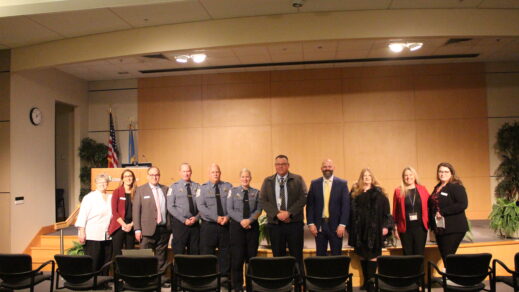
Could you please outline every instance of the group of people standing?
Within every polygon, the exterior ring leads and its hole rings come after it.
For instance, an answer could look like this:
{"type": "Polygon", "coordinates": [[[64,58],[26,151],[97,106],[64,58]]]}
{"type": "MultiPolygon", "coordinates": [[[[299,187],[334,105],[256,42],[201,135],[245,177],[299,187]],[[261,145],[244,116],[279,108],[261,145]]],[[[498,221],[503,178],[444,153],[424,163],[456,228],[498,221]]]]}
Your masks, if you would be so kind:
{"type": "Polygon", "coordinates": [[[85,253],[93,257],[98,269],[113,256],[120,254],[122,248],[133,248],[136,242],[140,242],[140,248],[152,248],[159,259],[160,268],[164,270],[167,260],[167,248],[171,232],[173,236],[172,245],[174,254],[215,254],[218,248],[218,264],[222,275],[231,277],[232,286],[235,291],[243,291],[243,264],[258,254],[259,230],[258,218],[264,210],[267,217],[267,227],[274,256],[283,256],[288,253],[295,258],[303,274],[304,210],[305,206],[308,229],[315,238],[317,256],[326,256],[329,244],[332,256],[342,254],[343,238],[348,237],[348,243],[360,257],[365,282],[363,288],[368,288],[367,280],[373,276],[376,270],[376,258],[381,255],[385,238],[396,228],[395,236],[401,239],[404,255],[423,254],[429,227],[434,230],[442,258],[454,253],[468,228],[464,211],[467,207],[467,195],[462,184],[450,163],[439,163],[437,170],[438,183],[430,196],[425,186],[418,184],[418,175],[412,167],[406,167],[403,172],[401,185],[395,189],[392,215],[388,198],[370,169],[363,169],[357,182],[349,190],[347,181],[333,175],[335,167],[332,160],[328,159],[322,162],[321,169],[323,176],[312,181],[308,190],[302,177],[289,171],[288,156],[278,155],[275,159],[275,174],[264,179],[260,190],[251,187],[252,172],[245,168],[240,171],[240,186],[233,187],[230,183],[222,181],[220,167],[213,163],[209,169],[209,179],[204,185],[191,181],[192,169],[188,163],[182,163],[179,168],[180,179],[168,187],[160,184],[160,171],[156,166],[148,169],[147,183],[137,187],[134,173],[127,168],[121,175],[121,185],[110,195],[106,193],[109,178],[101,174],[96,179],[96,190],[84,197],[76,224],[79,230],[79,241],[85,244],[85,253]]]}

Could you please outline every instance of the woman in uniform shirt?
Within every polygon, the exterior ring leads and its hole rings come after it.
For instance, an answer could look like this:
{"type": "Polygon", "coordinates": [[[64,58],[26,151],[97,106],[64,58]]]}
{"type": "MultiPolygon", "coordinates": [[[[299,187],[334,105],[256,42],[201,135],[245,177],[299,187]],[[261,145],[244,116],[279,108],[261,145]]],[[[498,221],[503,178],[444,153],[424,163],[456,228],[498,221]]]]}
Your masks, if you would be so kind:
{"type": "Polygon", "coordinates": [[[418,183],[418,175],[414,168],[408,166],[403,169],[401,185],[395,189],[393,199],[393,216],[397,229],[395,236],[401,240],[404,255],[424,255],[425,243],[426,243],[428,226],[428,213],[427,205],[429,194],[426,188],[418,183]]]}
{"type": "Polygon", "coordinates": [[[243,291],[243,264],[251,258],[256,256],[259,243],[259,225],[257,220],[262,211],[259,199],[259,190],[255,189],[250,186],[250,182],[252,178],[250,170],[243,168],[240,173],[240,178],[241,186],[232,188],[229,192],[227,203],[227,209],[230,219],[231,271],[232,285],[235,291],[243,291]]]}

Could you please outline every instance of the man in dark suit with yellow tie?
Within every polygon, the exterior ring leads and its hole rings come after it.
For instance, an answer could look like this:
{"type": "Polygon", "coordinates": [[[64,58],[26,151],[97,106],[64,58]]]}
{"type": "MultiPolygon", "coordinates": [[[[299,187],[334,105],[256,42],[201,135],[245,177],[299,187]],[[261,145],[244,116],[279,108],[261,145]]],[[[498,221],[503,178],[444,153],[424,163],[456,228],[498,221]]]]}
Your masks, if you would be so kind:
{"type": "Polygon", "coordinates": [[[322,256],[327,255],[327,248],[329,243],[332,255],[340,255],[342,252],[342,240],[346,233],[346,227],[349,222],[350,199],[348,190],[347,181],[334,176],[333,172],[335,168],[332,159],[327,159],[322,162],[321,170],[324,176],[312,181],[310,187],[307,198],[306,212],[308,228],[315,238],[316,244],[316,256],[322,256]]]}

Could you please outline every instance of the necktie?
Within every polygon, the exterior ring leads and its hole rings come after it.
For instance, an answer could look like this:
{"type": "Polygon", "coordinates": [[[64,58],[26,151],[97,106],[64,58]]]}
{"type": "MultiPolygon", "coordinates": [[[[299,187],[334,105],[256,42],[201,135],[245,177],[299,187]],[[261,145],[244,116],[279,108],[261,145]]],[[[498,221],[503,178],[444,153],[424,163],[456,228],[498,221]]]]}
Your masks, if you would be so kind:
{"type": "Polygon", "coordinates": [[[218,187],[218,184],[215,184],[215,194],[217,205],[217,215],[220,216],[225,216],[223,209],[221,200],[220,191],[218,187]]]}
{"type": "Polygon", "coordinates": [[[188,183],[184,186],[186,187],[187,195],[189,206],[189,212],[190,212],[192,216],[194,216],[196,212],[195,209],[192,195],[190,185],[190,183],[188,183]]]}
{"type": "Polygon", "coordinates": [[[244,190],[243,193],[243,219],[248,219],[250,216],[250,207],[249,203],[248,190],[244,190]]]}
{"type": "Polygon", "coordinates": [[[158,224],[160,224],[162,220],[161,210],[160,205],[160,201],[158,189],[159,188],[155,187],[153,192],[154,194],[154,198],[155,200],[157,213],[156,216],[157,217],[156,222],[158,224]]]}
{"type": "Polygon", "coordinates": [[[331,188],[331,184],[330,180],[326,179],[325,178],[324,193],[324,201],[323,214],[323,218],[329,218],[329,203],[331,188]]]}
{"type": "Polygon", "coordinates": [[[280,210],[282,210],[286,211],[287,209],[286,205],[285,190],[284,178],[280,178],[280,182],[279,183],[280,187],[280,191],[281,203],[280,210]]]}

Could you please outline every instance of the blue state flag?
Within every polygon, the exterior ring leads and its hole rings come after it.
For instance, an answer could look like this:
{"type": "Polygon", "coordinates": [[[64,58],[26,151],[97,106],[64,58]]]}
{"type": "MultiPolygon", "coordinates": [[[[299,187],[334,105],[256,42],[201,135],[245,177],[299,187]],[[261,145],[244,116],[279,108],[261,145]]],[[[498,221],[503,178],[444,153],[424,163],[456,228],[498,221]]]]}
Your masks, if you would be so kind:
{"type": "Polygon", "coordinates": [[[134,139],[133,130],[131,126],[130,125],[129,134],[129,140],[128,155],[128,159],[129,163],[133,164],[137,164],[138,162],[137,155],[137,151],[134,139]]]}

